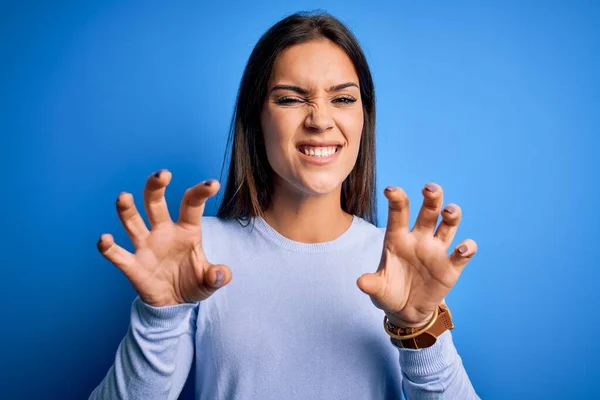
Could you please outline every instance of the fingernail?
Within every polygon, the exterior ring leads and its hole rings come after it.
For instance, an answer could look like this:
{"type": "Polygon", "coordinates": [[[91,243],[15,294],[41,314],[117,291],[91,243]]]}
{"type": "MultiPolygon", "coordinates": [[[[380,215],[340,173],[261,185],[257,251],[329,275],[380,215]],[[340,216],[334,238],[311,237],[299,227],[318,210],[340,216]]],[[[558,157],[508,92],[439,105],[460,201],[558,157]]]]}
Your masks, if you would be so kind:
{"type": "Polygon", "coordinates": [[[431,192],[436,192],[437,190],[437,186],[436,186],[432,184],[426,184],[425,187],[425,189],[431,192]]]}
{"type": "Polygon", "coordinates": [[[466,245],[462,245],[460,246],[459,246],[457,250],[459,252],[457,253],[463,254],[467,251],[467,247],[466,245]]]}
{"type": "Polygon", "coordinates": [[[398,190],[396,189],[398,188],[391,186],[387,186],[385,190],[391,192],[398,190]]]}
{"type": "Polygon", "coordinates": [[[217,271],[216,276],[217,274],[217,278],[215,282],[215,286],[220,287],[223,281],[223,273],[221,271],[217,271]]]}
{"type": "Polygon", "coordinates": [[[449,205],[444,208],[445,211],[451,214],[455,212],[456,210],[455,206],[449,205]]]}
{"type": "Polygon", "coordinates": [[[160,171],[157,171],[154,175],[155,178],[159,178],[162,171],[163,170],[158,170],[160,171]]]}
{"type": "Polygon", "coordinates": [[[212,179],[208,180],[204,183],[207,186],[211,186],[212,183],[216,182],[216,180],[212,179]]]}
{"type": "Polygon", "coordinates": [[[103,240],[102,239],[102,234],[97,241],[96,246],[98,250],[102,252],[103,251],[102,244],[103,240]]]}

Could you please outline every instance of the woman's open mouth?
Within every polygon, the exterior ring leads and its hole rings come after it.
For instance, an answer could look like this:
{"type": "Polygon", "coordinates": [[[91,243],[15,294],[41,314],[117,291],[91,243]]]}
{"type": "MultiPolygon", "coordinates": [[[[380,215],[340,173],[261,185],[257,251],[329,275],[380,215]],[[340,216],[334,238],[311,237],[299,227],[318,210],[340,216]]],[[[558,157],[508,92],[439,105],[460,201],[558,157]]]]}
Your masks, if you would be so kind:
{"type": "Polygon", "coordinates": [[[342,149],[342,145],[332,146],[328,146],[320,147],[305,145],[301,145],[297,147],[298,151],[302,154],[302,158],[315,164],[321,165],[328,162],[333,161],[342,149]]]}

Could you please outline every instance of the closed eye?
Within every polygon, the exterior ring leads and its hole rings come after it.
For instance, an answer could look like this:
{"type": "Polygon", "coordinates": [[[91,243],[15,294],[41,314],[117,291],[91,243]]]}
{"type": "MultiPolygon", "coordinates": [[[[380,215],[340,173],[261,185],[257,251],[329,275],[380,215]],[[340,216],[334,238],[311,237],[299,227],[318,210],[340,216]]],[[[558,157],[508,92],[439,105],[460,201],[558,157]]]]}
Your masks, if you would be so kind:
{"type": "MultiPolygon", "coordinates": [[[[275,100],[276,104],[284,105],[288,105],[302,103],[305,101],[299,98],[291,97],[283,97],[275,100]]],[[[354,97],[348,96],[344,96],[342,97],[338,97],[332,100],[332,103],[343,104],[351,104],[357,101],[354,97]]]]}
{"type": "Polygon", "coordinates": [[[283,97],[275,100],[275,103],[278,104],[284,105],[295,104],[303,102],[303,101],[297,98],[291,97],[283,97]]]}
{"type": "Polygon", "coordinates": [[[339,97],[333,100],[334,103],[345,104],[351,104],[356,102],[357,100],[354,98],[349,96],[345,96],[343,97],[339,97]]]}

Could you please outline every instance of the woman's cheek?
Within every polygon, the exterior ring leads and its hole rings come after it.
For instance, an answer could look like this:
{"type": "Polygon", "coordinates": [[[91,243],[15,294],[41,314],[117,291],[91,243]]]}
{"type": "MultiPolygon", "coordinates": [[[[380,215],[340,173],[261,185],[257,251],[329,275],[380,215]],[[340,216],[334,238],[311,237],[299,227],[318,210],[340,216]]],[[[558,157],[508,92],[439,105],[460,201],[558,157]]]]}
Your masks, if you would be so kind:
{"type": "Polygon", "coordinates": [[[271,167],[276,173],[280,174],[281,172],[282,161],[280,152],[276,148],[273,144],[272,140],[266,143],[270,143],[266,146],[267,159],[271,167]]]}

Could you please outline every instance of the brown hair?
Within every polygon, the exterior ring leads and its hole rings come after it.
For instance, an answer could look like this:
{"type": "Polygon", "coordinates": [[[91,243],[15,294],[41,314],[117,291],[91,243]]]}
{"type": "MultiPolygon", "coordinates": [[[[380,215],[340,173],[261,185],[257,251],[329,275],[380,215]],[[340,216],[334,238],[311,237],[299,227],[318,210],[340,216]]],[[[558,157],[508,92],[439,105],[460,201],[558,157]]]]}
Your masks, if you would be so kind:
{"type": "Polygon", "coordinates": [[[360,217],[376,225],[377,221],[376,201],[375,144],[375,99],[374,86],[369,66],[356,38],[344,24],[334,17],[326,13],[295,13],[276,23],[259,39],[249,58],[243,75],[238,93],[236,106],[231,125],[224,165],[230,148],[231,152],[227,183],[217,217],[245,219],[255,216],[263,216],[263,212],[270,206],[273,186],[273,171],[267,159],[260,119],[261,109],[267,93],[267,87],[275,60],[282,51],[293,45],[324,38],[330,40],[346,52],[352,61],[358,74],[364,118],[363,131],[357,161],[352,171],[342,184],[341,207],[346,212],[360,217]]]}

